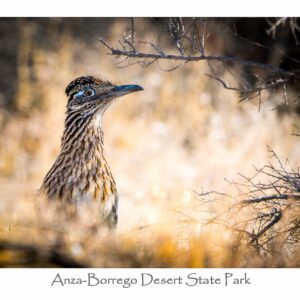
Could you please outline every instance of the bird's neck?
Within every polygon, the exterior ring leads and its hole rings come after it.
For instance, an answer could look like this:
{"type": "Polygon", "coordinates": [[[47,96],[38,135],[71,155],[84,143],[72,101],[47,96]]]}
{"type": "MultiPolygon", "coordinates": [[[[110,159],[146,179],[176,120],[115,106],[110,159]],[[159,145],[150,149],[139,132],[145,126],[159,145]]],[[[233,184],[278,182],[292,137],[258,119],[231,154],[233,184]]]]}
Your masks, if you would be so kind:
{"type": "Polygon", "coordinates": [[[45,177],[42,188],[50,198],[61,198],[73,201],[80,199],[90,199],[94,195],[98,195],[101,199],[111,191],[111,193],[115,192],[114,185],[114,181],[109,167],[104,157],[103,140],[103,132],[101,124],[101,118],[95,114],[91,115],[74,114],[68,114],[65,121],[65,128],[61,144],[61,150],[54,164],[45,177]]]}
{"type": "Polygon", "coordinates": [[[61,150],[54,164],[47,174],[44,180],[43,187],[47,190],[49,195],[51,196],[55,194],[58,187],[54,189],[50,192],[51,185],[54,181],[58,183],[62,186],[71,178],[74,182],[87,175],[92,170],[95,174],[95,180],[100,176],[99,172],[94,170],[103,169],[107,164],[104,157],[103,142],[103,132],[100,120],[95,119],[95,115],[85,115],[76,111],[72,113],[68,113],[65,122],[65,128],[61,142],[61,150]]]}
{"type": "Polygon", "coordinates": [[[65,127],[63,135],[61,142],[61,152],[64,152],[66,154],[71,154],[72,150],[76,149],[77,154],[82,156],[82,153],[77,149],[82,149],[82,151],[95,151],[103,154],[103,135],[104,137],[102,126],[102,114],[98,113],[91,114],[87,114],[81,113],[75,111],[68,114],[65,121],[65,127]]]}

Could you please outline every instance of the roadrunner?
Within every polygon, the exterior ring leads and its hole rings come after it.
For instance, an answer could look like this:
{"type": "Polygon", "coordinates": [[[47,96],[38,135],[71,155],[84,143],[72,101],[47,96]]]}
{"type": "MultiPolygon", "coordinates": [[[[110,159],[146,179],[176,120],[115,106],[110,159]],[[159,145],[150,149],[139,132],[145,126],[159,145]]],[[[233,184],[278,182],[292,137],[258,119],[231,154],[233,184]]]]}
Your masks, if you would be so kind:
{"type": "Polygon", "coordinates": [[[46,194],[47,198],[57,200],[63,204],[68,204],[76,209],[80,209],[80,204],[85,203],[94,203],[99,211],[99,222],[107,225],[111,228],[116,227],[118,216],[117,212],[118,202],[118,198],[116,185],[104,155],[102,121],[103,115],[115,98],[144,89],[138,85],[124,85],[118,86],[111,83],[92,76],[87,76],[78,78],[71,82],[65,90],[68,100],[65,122],[65,127],[61,142],[61,150],[54,164],[45,177],[41,189],[42,192],[46,194]]]}

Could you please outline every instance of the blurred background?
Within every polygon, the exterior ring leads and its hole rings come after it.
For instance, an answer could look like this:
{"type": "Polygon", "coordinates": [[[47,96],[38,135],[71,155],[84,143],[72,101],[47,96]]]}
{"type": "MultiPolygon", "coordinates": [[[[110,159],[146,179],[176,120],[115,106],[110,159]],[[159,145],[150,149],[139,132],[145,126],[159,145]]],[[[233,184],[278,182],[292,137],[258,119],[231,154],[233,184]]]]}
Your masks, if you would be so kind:
{"type": "MultiPolygon", "coordinates": [[[[130,19],[122,18],[1,18],[0,24],[0,240],[41,246],[58,249],[58,242],[64,253],[89,266],[197,266],[294,266],[298,262],[285,259],[285,255],[276,261],[263,258],[252,260],[241,252],[239,258],[235,255],[232,234],[226,229],[205,229],[200,225],[210,215],[227,205],[226,197],[218,207],[209,203],[203,208],[196,194],[205,191],[217,191],[231,195],[238,191],[229,181],[239,181],[239,172],[250,177],[254,174],[254,166],[261,167],[269,161],[268,145],[284,162],[287,158],[290,165],[296,168],[299,164],[300,139],[290,133],[297,131],[299,124],[299,86],[292,82],[286,89],[289,105],[285,105],[282,89],[267,90],[262,94],[261,104],[257,98],[239,103],[241,94],[223,88],[221,84],[205,75],[210,70],[206,62],[189,63],[173,71],[165,71],[166,66],[159,62],[144,68],[137,64],[121,67],[96,38],[101,37],[115,45],[130,26],[130,19]],[[59,151],[64,122],[66,99],[64,91],[69,82],[81,75],[96,75],[120,84],[141,84],[144,88],[144,92],[123,97],[105,115],[104,124],[106,156],[116,181],[120,198],[118,231],[119,242],[107,242],[108,248],[100,238],[88,240],[83,231],[81,237],[71,237],[74,231],[82,231],[80,227],[69,227],[68,244],[54,229],[37,229],[36,225],[47,219],[49,224],[57,224],[55,215],[39,217],[33,208],[35,195],[59,151]]],[[[288,68],[297,68],[296,62],[286,57],[290,56],[297,61],[300,57],[297,35],[288,25],[278,26],[275,37],[266,31],[271,26],[265,18],[217,19],[208,19],[206,49],[210,55],[231,55],[288,68]],[[225,29],[233,24],[238,29],[239,35],[266,46],[261,47],[237,38],[225,29]]],[[[137,38],[144,40],[153,40],[157,34],[157,26],[164,25],[165,19],[136,18],[137,38]]],[[[4,249],[0,260],[4,266],[19,265],[28,261],[12,255],[4,249]]],[[[239,67],[234,70],[239,77],[249,81],[253,80],[246,67],[239,67]]],[[[165,48],[172,47],[171,42],[165,40],[165,48]]],[[[34,247],[32,256],[36,258],[38,254],[34,247]]],[[[43,267],[49,263],[32,263],[43,267]]],[[[231,77],[231,84],[239,84],[231,77]]]]}

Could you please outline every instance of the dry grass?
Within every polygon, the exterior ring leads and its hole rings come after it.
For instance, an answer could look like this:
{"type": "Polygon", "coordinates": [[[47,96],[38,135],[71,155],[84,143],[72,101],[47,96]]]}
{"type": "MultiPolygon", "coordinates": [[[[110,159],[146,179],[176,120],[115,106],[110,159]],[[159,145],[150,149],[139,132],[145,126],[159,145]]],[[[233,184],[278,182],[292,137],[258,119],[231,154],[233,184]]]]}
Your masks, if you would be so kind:
{"type": "MultiPolygon", "coordinates": [[[[263,166],[268,159],[267,144],[281,157],[288,157],[291,165],[299,166],[299,139],[290,135],[296,122],[293,114],[278,116],[277,112],[272,110],[278,100],[276,94],[266,95],[259,113],[257,103],[251,102],[238,104],[238,95],[223,89],[203,75],[206,71],[205,63],[190,64],[174,72],[162,72],[155,66],[143,69],[138,66],[120,69],[115,66],[113,58],[107,57],[98,43],[87,45],[77,40],[75,44],[68,30],[58,33],[52,28],[58,39],[53,52],[33,43],[31,27],[24,26],[23,37],[19,46],[17,112],[9,113],[3,108],[0,112],[1,135],[0,140],[0,236],[2,240],[41,247],[47,252],[56,249],[86,266],[124,267],[291,267],[300,265],[300,253],[288,254],[282,251],[273,257],[256,255],[237,234],[220,225],[200,226],[213,212],[220,212],[228,205],[225,198],[217,205],[209,203],[204,207],[195,196],[194,191],[215,190],[231,193],[236,191],[223,179],[235,180],[239,171],[250,177],[253,172],[252,165],[263,166]],[[119,215],[120,219],[116,236],[112,238],[103,233],[94,233],[89,230],[88,212],[82,213],[81,219],[74,222],[62,222],[49,206],[38,212],[35,207],[34,196],[59,150],[60,137],[62,133],[66,100],[63,92],[65,87],[74,77],[86,74],[100,75],[116,82],[142,84],[144,92],[124,98],[107,113],[104,123],[105,133],[106,155],[116,180],[120,197],[119,215]],[[26,59],[32,55],[33,63],[29,66],[26,59]],[[32,72],[36,78],[34,82],[29,78],[32,72]]],[[[12,254],[12,250],[0,252],[0,265],[27,265],[22,253],[12,254]]],[[[124,21],[118,21],[109,28],[113,39],[122,33],[124,21]]],[[[50,266],[44,255],[40,262],[36,253],[37,261],[31,261],[28,265],[50,266]]]]}

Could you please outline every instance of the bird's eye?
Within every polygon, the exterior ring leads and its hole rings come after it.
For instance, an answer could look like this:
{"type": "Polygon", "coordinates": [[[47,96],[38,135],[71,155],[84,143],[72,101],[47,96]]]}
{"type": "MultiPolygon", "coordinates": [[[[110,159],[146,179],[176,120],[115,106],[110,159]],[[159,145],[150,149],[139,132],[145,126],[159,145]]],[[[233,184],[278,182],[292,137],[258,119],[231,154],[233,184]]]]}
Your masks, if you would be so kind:
{"type": "Polygon", "coordinates": [[[88,97],[94,96],[95,92],[93,89],[87,89],[84,91],[84,95],[88,97]]]}

